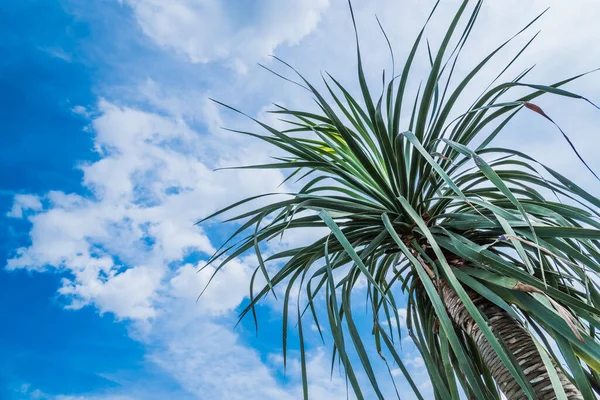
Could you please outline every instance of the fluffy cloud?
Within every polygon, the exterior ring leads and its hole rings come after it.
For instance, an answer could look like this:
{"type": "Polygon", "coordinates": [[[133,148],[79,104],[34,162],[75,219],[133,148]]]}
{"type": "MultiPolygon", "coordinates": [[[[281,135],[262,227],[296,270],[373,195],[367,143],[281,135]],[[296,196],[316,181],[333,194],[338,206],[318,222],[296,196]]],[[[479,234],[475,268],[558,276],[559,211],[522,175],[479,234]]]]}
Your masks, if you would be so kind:
{"type": "Polygon", "coordinates": [[[31,211],[38,211],[42,209],[42,204],[39,197],[33,195],[25,194],[19,194],[14,197],[13,205],[11,210],[7,214],[8,217],[18,218],[22,218],[24,212],[31,211]]]}
{"type": "MultiPolygon", "coordinates": [[[[82,165],[84,187],[89,191],[89,195],[70,194],[54,191],[40,198],[28,195],[17,196],[9,216],[18,218],[27,215],[32,224],[30,246],[18,249],[7,265],[8,269],[26,268],[39,270],[56,268],[68,273],[59,292],[72,300],[71,307],[78,308],[93,303],[103,312],[114,312],[118,318],[149,318],[155,316],[154,303],[161,285],[172,277],[170,265],[183,262],[190,253],[212,253],[214,249],[204,231],[194,224],[198,219],[243,196],[266,191],[277,191],[277,185],[283,178],[279,172],[229,172],[215,173],[211,169],[224,163],[243,163],[248,160],[248,152],[237,155],[232,151],[239,142],[223,143],[191,130],[182,120],[123,107],[102,100],[98,107],[99,116],[92,121],[96,150],[101,157],[98,161],[82,165]]],[[[185,268],[175,274],[174,283],[189,267],[185,268]]],[[[257,151],[252,158],[261,160],[264,156],[257,151]]],[[[237,297],[229,306],[234,308],[241,299],[237,297]]]]}
{"type": "Polygon", "coordinates": [[[225,268],[221,269],[208,287],[209,280],[214,275],[215,269],[212,265],[199,271],[199,265],[195,265],[187,264],[177,270],[176,275],[169,281],[169,289],[173,296],[184,299],[190,302],[198,299],[203,310],[212,315],[223,315],[237,307],[245,296],[248,291],[248,283],[253,271],[249,265],[234,259],[225,268]],[[198,298],[200,290],[206,288],[199,300],[198,298]],[[225,297],[223,293],[229,293],[225,297]]]}
{"type": "Polygon", "coordinates": [[[269,0],[258,3],[246,4],[231,1],[213,0],[179,0],[166,2],[159,0],[119,0],[132,8],[137,22],[144,33],[161,46],[172,49],[194,63],[205,63],[213,61],[222,61],[241,72],[247,71],[247,66],[273,53],[277,47],[283,44],[293,45],[315,29],[322,13],[328,8],[329,0],[315,0],[293,1],[269,0]]]}
{"type": "MultiPolygon", "coordinates": [[[[302,398],[302,389],[298,382],[300,371],[299,363],[295,359],[291,358],[288,372],[293,380],[288,384],[277,383],[270,368],[281,368],[279,362],[271,366],[263,364],[258,354],[241,343],[236,334],[221,324],[216,324],[200,319],[192,324],[185,324],[175,332],[167,334],[160,332],[160,343],[150,356],[151,360],[173,376],[186,391],[199,398],[230,399],[234,400],[253,399],[289,400],[302,398]],[[166,336],[169,340],[163,341],[166,336]]],[[[309,391],[314,398],[343,399],[347,397],[344,380],[340,377],[329,378],[329,357],[319,349],[308,354],[309,391]]],[[[280,358],[276,355],[274,361],[280,358]]]]}

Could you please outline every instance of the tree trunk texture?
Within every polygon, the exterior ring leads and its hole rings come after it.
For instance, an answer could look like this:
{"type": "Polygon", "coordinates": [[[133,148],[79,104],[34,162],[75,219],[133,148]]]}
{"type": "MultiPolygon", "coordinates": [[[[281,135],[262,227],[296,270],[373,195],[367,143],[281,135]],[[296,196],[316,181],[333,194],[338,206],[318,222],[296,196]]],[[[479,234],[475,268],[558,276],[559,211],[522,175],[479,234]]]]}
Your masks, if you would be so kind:
{"type": "MultiPolygon", "coordinates": [[[[538,400],[552,400],[556,398],[548,372],[538,351],[528,331],[516,320],[505,311],[473,291],[468,291],[471,300],[488,320],[491,328],[495,335],[503,340],[523,370],[526,377],[533,388],[538,400]]],[[[483,361],[503,393],[510,400],[528,399],[519,385],[501,361],[475,322],[454,290],[443,283],[442,288],[443,299],[448,312],[453,321],[468,335],[473,339],[482,356],[483,361]]],[[[555,368],[569,400],[583,400],[582,394],[569,380],[560,368],[555,368]]]]}

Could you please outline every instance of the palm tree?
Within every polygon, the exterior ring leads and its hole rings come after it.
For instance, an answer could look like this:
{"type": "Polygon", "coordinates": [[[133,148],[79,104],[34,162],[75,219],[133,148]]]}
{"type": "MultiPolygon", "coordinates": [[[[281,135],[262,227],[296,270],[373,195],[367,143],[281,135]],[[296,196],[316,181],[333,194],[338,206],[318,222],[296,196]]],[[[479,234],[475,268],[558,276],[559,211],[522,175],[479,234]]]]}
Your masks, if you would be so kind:
{"type": "MultiPolygon", "coordinates": [[[[517,150],[493,147],[491,143],[519,111],[532,111],[554,123],[533,101],[543,94],[589,100],[560,88],[584,74],[550,85],[524,84],[529,69],[503,84],[494,82],[465,110],[457,110],[456,103],[472,79],[510,40],[498,47],[465,76],[451,85],[456,62],[484,1],[463,1],[449,26],[437,53],[430,52],[431,69],[415,98],[409,98],[406,89],[416,51],[421,45],[426,23],[417,38],[399,76],[384,81],[383,93],[375,99],[365,80],[357,38],[358,76],[362,99],[356,98],[331,76],[324,78],[326,96],[299,74],[300,83],[318,103],[318,112],[277,107],[274,112],[289,123],[289,129],[279,130],[256,120],[264,133],[239,132],[264,141],[286,154],[271,164],[243,167],[290,169],[287,179],[298,178],[300,190],[227,220],[242,221],[241,226],[208,262],[215,265],[215,273],[241,253],[254,250],[259,264],[250,283],[250,300],[240,317],[255,312],[255,305],[281,284],[285,288],[283,300],[283,345],[286,358],[289,300],[294,287],[307,296],[296,311],[305,399],[308,398],[303,321],[310,317],[319,328],[326,314],[334,345],[333,358],[339,360],[356,397],[365,398],[355,368],[362,368],[378,399],[384,398],[364,343],[368,338],[359,333],[351,302],[358,292],[366,295],[373,323],[372,340],[380,357],[395,362],[418,398],[423,398],[399,354],[397,344],[401,329],[397,297],[401,291],[407,300],[407,329],[424,361],[437,399],[458,399],[462,393],[472,399],[513,399],[595,399],[600,390],[600,296],[598,274],[600,270],[600,200],[556,171],[517,150]],[[329,233],[309,245],[294,247],[263,258],[260,247],[288,230],[327,227],[329,233]],[[514,100],[512,88],[527,88],[531,93],[514,100]],[[258,291],[253,290],[258,275],[264,277],[266,284],[258,291]],[[409,116],[407,126],[401,124],[403,112],[409,116]],[[356,289],[358,281],[366,282],[366,289],[356,289]],[[276,268],[269,276],[266,263],[276,268]],[[324,299],[324,307],[318,308],[318,299],[324,299]]],[[[259,198],[255,197],[238,202],[214,214],[207,219],[259,198]]]]}

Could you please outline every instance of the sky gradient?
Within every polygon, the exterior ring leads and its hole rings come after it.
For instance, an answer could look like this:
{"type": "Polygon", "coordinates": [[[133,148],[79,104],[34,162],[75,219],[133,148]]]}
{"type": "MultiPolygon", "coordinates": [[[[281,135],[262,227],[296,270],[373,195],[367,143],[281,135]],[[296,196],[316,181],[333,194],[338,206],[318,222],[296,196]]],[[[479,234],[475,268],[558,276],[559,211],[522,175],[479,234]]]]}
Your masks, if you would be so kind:
{"type": "MultiPolygon", "coordinates": [[[[0,276],[0,399],[297,399],[302,395],[296,338],[291,332],[291,360],[284,376],[281,353],[281,302],[270,298],[261,306],[258,336],[250,319],[235,327],[238,311],[247,299],[247,286],[257,261],[251,253],[240,258],[218,275],[201,300],[196,298],[210,277],[212,270],[196,271],[233,228],[214,222],[195,227],[193,222],[241,198],[267,192],[286,193],[290,185],[278,186],[285,177],[278,171],[213,171],[219,167],[266,162],[273,151],[262,144],[219,128],[255,129],[248,120],[218,107],[207,99],[213,97],[278,126],[278,121],[267,111],[272,103],[311,109],[313,102],[300,88],[281,80],[258,66],[260,62],[286,75],[290,73],[267,56],[275,54],[293,65],[315,83],[325,70],[356,91],[355,55],[349,10],[344,0],[265,0],[255,3],[232,0],[62,0],[7,0],[0,7],[0,255],[3,261],[0,276]]],[[[600,66],[598,21],[600,5],[596,0],[560,1],[487,1],[457,70],[463,73],[548,6],[552,6],[542,19],[486,69],[461,102],[465,107],[538,29],[542,31],[525,56],[508,71],[508,78],[536,63],[528,82],[548,84],[600,66]]],[[[378,15],[393,45],[397,62],[402,61],[434,2],[411,0],[354,1],[368,78],[377,89],[382,68],[391,69],[390,55],[374,16],[378,15]]],[[[598,195],[598,188],[553,126],[533,113],[520,113],[496,143],[526,151],[598,195]]],[[[600,170],[598,158],[600,112],[582,103],[549,97],[536,102],[566,130],[592,168],[600,170]]],[[[345,380],[335,373],[330,380],[331,340],[322,344],[313,326],[307,334],[310,390],[315,399],[345,399],[345,380]]],[[[427,34],[434,49],[458,2],[444,0],[427,34]]],[[[427,391],[428,381],[418,352],[404,340],[403,354],[419,385],[427,391]]],[[[600,103],[600,75],[590,75],[567,88],[600,103]]],[[[265,252],[312,240],[323,232],[288,235],[265,252]]],[[[409,90],[415,91],[428,66],[427,54],[419,53],[409,90]]],[[[387,375],[385,364],[376,364],[377,371],[387,375]]],[[[401,389],[405,384],[391,367],[401,389]]],[[[388,385],[386,394],[393,397],[393,387],[388,385]]]]}

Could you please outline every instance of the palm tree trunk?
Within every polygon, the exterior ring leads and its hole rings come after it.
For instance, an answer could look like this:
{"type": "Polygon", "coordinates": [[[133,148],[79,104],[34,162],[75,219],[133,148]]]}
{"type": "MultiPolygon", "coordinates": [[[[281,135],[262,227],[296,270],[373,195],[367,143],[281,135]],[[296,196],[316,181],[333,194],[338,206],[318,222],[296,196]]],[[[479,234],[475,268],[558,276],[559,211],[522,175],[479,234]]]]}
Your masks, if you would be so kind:
{"type": "MultiPolygon", "coordinates": [[[[495,335],[505,343],[523,370],[525,376],[533,388],[538,400],[551,400],[556,398],[547,370],[539,353],[528,331],[516,320],[503,310],[475,292],[470,291],[469,296],[478,309],[486,316],[495,335]]],[[[490,371],[492,376],[508,400],[515,400],[528,399],[519,385],[501,361],[479,328],[454,290],[442,283],[442,294],[448,313],[455,323],[474,341],[482,356],[483,361],[490,371]]],[[[568,379],[560,368],[555,368],[569,400],[583,400],[582,394],[568,379]]]]}

